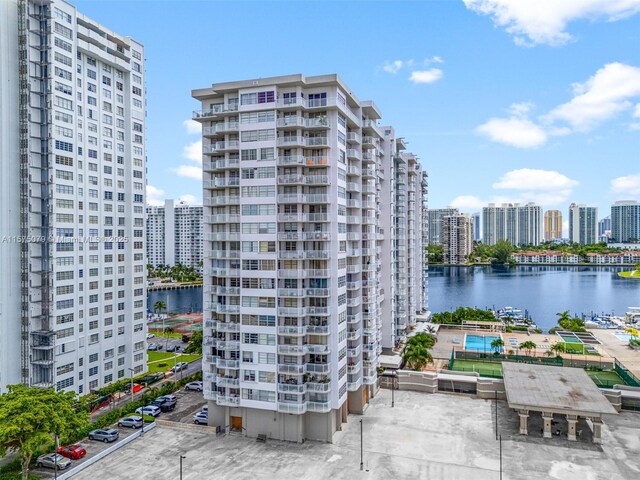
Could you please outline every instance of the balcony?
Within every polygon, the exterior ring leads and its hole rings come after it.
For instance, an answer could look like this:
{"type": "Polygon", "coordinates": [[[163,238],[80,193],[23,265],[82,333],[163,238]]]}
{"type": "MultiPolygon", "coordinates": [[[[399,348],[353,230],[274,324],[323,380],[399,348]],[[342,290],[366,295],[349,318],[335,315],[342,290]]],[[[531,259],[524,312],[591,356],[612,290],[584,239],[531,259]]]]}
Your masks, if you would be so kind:
{"type": "Polygon", "coordinates": [[[278,296],[280,297],[295,298],[301,298],[306,296],[305,291],[306,290],[302,289],[282,288],[278,288],[278,296]]]}
{"type": "Polygon", "coordinates": [[[304,183],[307,185],[328,185],[329,183],[329,177],[326,175],[306,175],[308,176],[304,176],[304,183]]]}
{"type": "Polygon", "coordinates": [[[306,334],[307,330],[305,326],[278,326],[278,334],[282,335],[295,336],[303,336],[306,334]]]}
{"type": "Polygon", "coordinates": [[[301,213],[279,213],[278,216],[278,221],[281,222],[306,222],[307,220],[307,214],[301,213]]]}
{"type": "Polygon", "coordinates": [[[304,251],[304,258],[307,259],[311,260],[324,259],[328,259],[330,256],[330,252],[327,250],[306,250],[308,251],[304,251]]]}
{"type": "Polygon", "coordinates": [[[224,141],[214,142],[209,146],[203,149],[205,154],[210,154],[221,153],[227,151],[233,151],[239,149],[239,140],[230,140],[228,141],[224,141]]]}
{"type": "Polygon", "coordinates": [[[216,382],[217,386],[220,387],[238,387],[239,385],[239,379],[234,377],[232,377],[218,376],[216,382]]]}
{"type": "Polygon", "coordinates": [[[286,117],[281,117],[277,119],[277,126],[280,128],[285,128],[290,127],[294,128],[299,127],[303,127],[305,124],[305,119],[300,116],[288,116],[286,117]]]}
{"type": "Polygon", "coordinates": [[[306,140],[306,146],[311,148],[316,147],[326,147],[329,145],[327,137],[307,137],[306,140]]]}
{"type": "Polygon", "coordinates": [[[355,290],[361,288],[361,282],[359,281],[355,281],[353,282],[347,282],[347,290],[355,290]]]}
{"type": "Polygon", "coordinates": [[[305,355],[305,350],[304,345],[278,345],[277,350],[278,354],[289,355],[305,355]]]}
{"type": "Polygon", "coordinates": [[[319,156],[313,156],[309,157],[305,157],[305,162],[303,163],[307,166],[324,166],[328,165],[329,162],[327,157],[319,156]]]}
{"type": "Polygon", "coordinates": [[[308,373],[315,374],[313,373],[320,374],[325,374],[329,373],[330,369],[330,365],[329,364],[307,363],[306,366],[306,372],[308,373]]]}
{"type": "Polygon", "coordinates": [[[240,201],[240,196],[236,195],[227,196],[219,196],[205,197],[204,201],[204,205],[207,206],[230,205],[239,205],[240,201]]]}
{"type": "Polygon", "coordinates": [[[306,158],[301,155],[291,155],[287,156],[278,156],[277,161],[277,165],[280,166],[298,165],[302,165],[306,164],[306,158]]]}
{"type": "Polygon", "coordinates": [[[360,135],[358,133],[354,132],[351,132],[347,133],[347,142],[351,144],[355,144],[360,143],[361,139],[360,135]]]}
{"type": "Polygon", "coordinates": [[[231,350],[235,351],[236,350],[240,350],[240,342],[238,341],[217,341],[216,344],[216,348],[219,350],[223,350],[227,351],[231,350]]]}
{"type": "Polygon", "coordinates": [[[217,313],[239,313],[240,311],[240,306],[238,305],[215,304],[214,306],[217,313]]]}
{"type": "Polygon", "coordinates": [[[278,196],[277,194],[277,199],[278,203],[305,203],[306,197],[305,199],[305,195],[301,194],[279,194],[278,196]]]}
{"type": "Polygon", "coordinates": [[[216,325],[216,330],[219,332],[239,332],[240,330],[240,324],[236,323],[226,322],[220,322],[218,321],[216,325]]]}
{"type": "MultiPolygon", "coordinates": [[[[330,293],[329,289],[323,288],[307,288],[305,291],[306,296],[313,297],[329,297],[330,293]]],[[[321,313],[318,307],[308,307],[308,314],[324,314],[328,313],[328,309],[326,307],[322,307],[323,311],[321,313]]]]}
{"type": "Polygon", "coordinates": [[[330,350],[328,345],[308,344],[307,344],[303,347],[305,347],[305,351],[306,353],[317,354],[327,354],[331,351],[330,350]]]}
{"type": "Polygon", "coordinates": [[[277,390],[281,393],[288,393],[301,394],[305,393],[306,389],[304,384],[296,384],[278,383],[277,390]]]}
{"type": "Polygon", "coordinates": [[[276,104],[279,109],[284,109],[291,108],[295,109],[302,108],[306,107],[306,103],[304,98],[297,97],[292,99],[288,98],[278,98],[276,104]]]}
{"type": "Polygon", "coordinates": [[[307,381],[306,386],[307,391],[311,392],[315,392],[324,393],[330,392],[331,388],[331,386],[329,382],[323,383],[312,382],[308,382],[307,381]]]}
{"type": "Polygon", "coordinates": [[[230,406],[234,407],[239,406],[240,402],[240,397],[238,396],[225,395],[217,393],[216,400],[217,405],[224,406],[230,406]]]}
{"type": "Polygon", "coordinates": [[[240,241],[240,233],[220,232],[218,233],[204,233],[203,236],[205,241],[240,241]]]}
{"type": "Polygon", "coordinates": [[[218,375],[214,372],[203,372],[203,381],[208,382],[216,382],[218,375]]]}
{"type": "Polygon", "coordinates": [[[347,315],[347,323],[351,324],[355,324],[359,323],[362,319],[362,317],[361,313],[359,313],[355,314],[347,315]]]}
{"type": "Polygon", "coordinates": [[[239,127],[239,122],[221,122],[211,126],[207,127],[203,127],[202,132],[205,137],[209,136],[213,136],[224,133],[229,132],[234,132],[238,131],[239,127]]]}
{"type": "Polygon", "coordinates": [[[347,300],[347,306],[352,307],[353,307],[357,306],[361,304],[361,300],[360,296],[355,296],[357,297],[349,298],[347,300]]]}
{"type": "Polygon", "coordinates": [[[306,407],[307,407],[307,411],[311,412],[324,413],[330,412],[331,410],[330,402],[307,402],[306,407]]]}
{"type": "Polygon", "coordinates": [[[318,326],[308,325],[306,328],[306,333],[308,334],[321,335],[328,335],[330,332],[330,327],[328,326],[318,326]]]}
{"type": "Polygon", "coordinates": [[[205,215],[203,218],[203,223],[240,223],[240,215],[232,214],[217,214],[215,215],[205,215]]]}
{"type": "Polygon", "coordinates": [[[301,184],[305,183],[305,176],[296,174],[291,174],[287,175],[279,175],[277,178],[277,183],[280,185],[284,185],[301,184]]]}
{"type": "Polygon", "coordinates": [[[375,147],[377,144],[377,139],[374,139],[372,136],[366,135],[362,137],[362,143],[363,147],[375,147]]]}
{"type": "Polygon", "coordinates": [[[360,377],[359,379],[353,382],[349,382],[347,383],[347,387],[348,391],[357,391],[362,385],[362,380],[360,377]]]}
{"type": "Polygon", "coordinates": [[[367,385],[371,385],[375,384],[377,379],[377,375],[373,374],[374,375],[364,376],[363,379],[363,383],[367,385]]]}
{"type": "Polygon", "coordinates": [[[360,160],[362,159],[362,155],[360,151],[356,149],[348,149],[347,152],[347,158],[351,159],[360,160]]]}
{"type": "Polygon", "coordinates": [[[305,316],[306,314],[306,308],[304,307],[279,307],[278,310],[278,315],[293,316],[305,316]]]}
{"type": "Polygon", "coordinates": [[[305,364],[278,364],[278,373],[285,374],[302,375],[305,371],[305,364]]]}
{"type": "Polygon", "coordinates": [[[347,355],[350,357],[356,357],[360,355],[361,353],[361,346],[359,345],[356,347],[347,349],[347,355]]]}
{"type": "MultiPolygon", "coordinates": [[[[352,241],[358,241],[362,239],[362,234],[359,232],[347,232],[347,240],[352,241]]],[[[358,272],[353,272],[356,273],[358,272]]]]}
{"type": "Polygon", "coordinates": [[[349,182],[351,183],[347,183],[347,191],[356,192],[361,192],[361,185],[355,182],[349,182]]]}
{"type": "Polygon", "coordinates": [[[359,361],[358,363],[348,364],[347,365],[347,373],[352,375],[358,373],[361,369],[361,364],[359,361]]]}
{"type": "Polygon", "coordinates": [[[359,330],[349,330],[347,334],[347,339],[350,340],[354,341],[359,339],[361,336],[361,334],[359,330]]]}
{"type": "Polygon", "coordinates": [[[361,265],[347,265],[347,273],[353,274],[360,273],[361,271],[361,265]]]}
{"type": "Polygon", "coordinates": [[[203,120],[209,118],[216,117],[225,114],[230,113],[237,112],[238,108],[238,104],[230,104],[224,105],[214,105],[208,110],[193,111],[193,120],[203,120]]]}
{"type": "Polygon", "coordinates": [[[294,403],[278,402],[277,406],[278,412],[284,413],[297,414],[303,414],[307,411],[305,403],[294,403]]]}
{"type": "Polygon", "coordinates": [[[358,257],[361,255],[361,251],[357,249],[350,249],[349,251],[348,249],[347,256],[350,257],[358,257]]]}
{"type": "Polygon", "coordinates": [[[217,368],[222,369],[238,369],[240,368],[240,364],[239,360],[223,359],[222,359],[218,357],[216,364],[217,368]]]}
{"type": "Polygon", "coordinates": [[[366,178],[374,178],[376,174],[376,173],[375,169],[371,168],[364,168],[362,171],[362,176],[366,178]]]}
{"type": "Polygon", "coordinates": [[[289,136],[285,137],[277,137],[277,145],[281,147],[292,146],[299,146],[301,147],[305,146],[305,138],[302,136],[289,136]]]}

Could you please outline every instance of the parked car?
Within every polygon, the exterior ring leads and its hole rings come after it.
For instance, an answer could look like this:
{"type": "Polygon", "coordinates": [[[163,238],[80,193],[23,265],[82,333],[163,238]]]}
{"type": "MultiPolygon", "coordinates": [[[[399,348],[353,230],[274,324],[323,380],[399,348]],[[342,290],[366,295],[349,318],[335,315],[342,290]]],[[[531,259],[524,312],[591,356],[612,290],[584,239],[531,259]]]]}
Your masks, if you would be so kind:
{"type": "Polygon", "coordinates": [[[134,412],[140,415],[150,415],[154,417],[156,417],[161,414],[161,410],[158,406],[152,405],[148,405],[146,406],[137,408],[134,412]]]}
{"type": "Polygon", "coordinates": [[[203,391],[203,382],[201,381],[194,381],[185,385],[185,390],[190,390],[199,391],[199,392],[203,391]]]}
{"type": "Polygon", "coordinates": [[[186,334],[183,334],[182,337],[182,342],[185,343],[189,342],[190,340],[190,335],[186,334]]]}
{"type": "Polygon", "coordinates": [[[187,368],[189,364],[186,362],[179,362],[173,367],[172,367],[171,371],[175,373],[185,369],[187,368]]]}
{"type": "Polygon", "coordinates": [[[67,458],[58,453],[52,453],[48,454],[45,454],[38,457],[36,463],[37,467],[42,468],[42,467],[55,469],[60,470],[66,469],[71,465],[71,461],[67,458]]]}
{"type": "Polygon", "coordinates": [[[181,348],[179,345],[170,345],[172,346],[168,346],[166,349],[167,352],[180,352],[181,348]]]}
{"type": "Polygon", "coordinates": [[[201,412],[205,412],[208,413],[208,404],[206,404],[202,406],[201,411],[201,412]]]}
{"type": "Polygon", "coordinates": [[[109,428],[107,429],[99,429],[91,431],[88,436],[89,440],[93,440],[102,441],[106,443],[113,442],[119,438],[119,432],[114,429],[109,428]]]}
{"type": "Polygon", "coordinates": [[[78,444],[67,446],[62,446],[58,448],[57,453],[67,458],[76,460],[81,458],[85,456],[87,452],[85,448],[78,444]]]}
{"type": "Polygon", "coordinates": [[[157,399],[150,403],[151,406],[159,407],[161,412],[167,412],[171,411],[175,409],[175,402],[171,403],[172,402],[168,402],[163,399],[161,400],[157,399]]]}
{"type": "Polygon", "coordinates": [[[147,350],[150,351],[154,351],[159,350],[159,348],[158,344],[154,343],[149,343],[147,346],[147,350]]]}
{"type": "Polygon", "coordinates": [[[123,427],[127,427],[135,429],[139,428],[143,426],[143,418],[140,416],[130,416],[122,418],[118,423],[118,426],[123,427]]]}
{"type": "Polygon", "coordinates": [[[193,420],[195,424],[202,425],[208,425],[208,412],[202,412],[202,411],[197,413],[193,416],[193,420]]]}
{"type": "Polygon", "coordinates": [[[147,339],[151,339],[152,338],[156,336],[152,333],[147,333],[146,337],[147,339]]]}

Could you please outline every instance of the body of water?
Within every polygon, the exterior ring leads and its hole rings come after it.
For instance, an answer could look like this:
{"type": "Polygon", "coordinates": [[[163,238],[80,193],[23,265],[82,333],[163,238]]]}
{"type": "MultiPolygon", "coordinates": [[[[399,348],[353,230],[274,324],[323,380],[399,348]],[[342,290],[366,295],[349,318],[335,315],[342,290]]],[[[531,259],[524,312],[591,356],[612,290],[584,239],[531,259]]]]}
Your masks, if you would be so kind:
{"type": "Polygon", "coordinates": [[[148,292],[147,307],[152,312],[154,303],[160,300],[167,304],[167,311],[178,313],[197,313],[203,311],[203,290],[201,286],[193,287],[169,290],[153,290],[148,292]]]}
{"type": "Polygon", "coordinates": [[[640,306],[640,281],[618,277],[616,272],[628,270],[632,267],[546,266],[515,266],[436,267],[429,267],[429,310],[434,313],[454,310],[461,306],[495,309],[510,306],[527,311],[537,325],[545,331],[557,325],[556,313],[568,310],[573,315],[594,312],[622,315],[632,306],[640,306]]]}

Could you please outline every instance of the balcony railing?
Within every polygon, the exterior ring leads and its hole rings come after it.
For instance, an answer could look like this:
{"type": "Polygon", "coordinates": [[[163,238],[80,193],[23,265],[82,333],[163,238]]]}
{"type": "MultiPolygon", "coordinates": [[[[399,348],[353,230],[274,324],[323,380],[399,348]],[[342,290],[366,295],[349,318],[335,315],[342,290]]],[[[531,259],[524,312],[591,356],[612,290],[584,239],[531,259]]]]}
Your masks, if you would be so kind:
{"type": "Polygon", "coordinates": [[[238,406],[240,403],[240,398],[239,396],[235,396],[218,394],[216,398],[216,402],[218,405],[225,406],[238,406]]]}

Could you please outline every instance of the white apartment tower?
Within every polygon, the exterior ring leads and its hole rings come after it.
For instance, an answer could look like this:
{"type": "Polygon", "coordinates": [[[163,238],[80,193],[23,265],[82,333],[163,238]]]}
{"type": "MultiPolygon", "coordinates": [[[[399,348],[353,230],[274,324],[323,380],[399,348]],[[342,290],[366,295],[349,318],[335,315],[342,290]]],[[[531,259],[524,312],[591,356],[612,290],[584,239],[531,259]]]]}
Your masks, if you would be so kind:
{"type": "Polygon", "coordinates": [[[442,231],[441,240],[443,247],[444,259],[444,263],[451,264],[462,264],[466,263],[473,249],[473,236],[474,224],[473,219],[468,215],[462,214],[458,214],[444,217],[442,221],[442,231]]]}
{"type": "Polygon", "coordinates": [[[441,245],[442,223],[444,217],[452,215],[456,215],[460,213],[457,208],[443,208],[441,209],[430,209],[427,211],[428,221],[428,245],[441,245]]]}
{"type": "Polygon", "coordinates": [[[145,370],[145,227],[144,62],[142,45],[128,37],[122,37],[76,11],[75,6],[60,0],[4,0],[0,1],[0,101],[1,105],[0,130],[2,201],[0,224],[7,235],[0,247],[0,306],[0,393],[12,382],[84,393],[129,376],[131,368],[137,374],[145,370]]]}
{"type": "Polygon", "coordinates": [[[146,226],[148,263],[156,267],[160,265],[167,265],[171,266],[178,264],[201,271],[201,266],[203,250],[202,229],[203,211],[202,206],[192,206],[180,201],[176,206],[174,200],[165,200],[163,206],[146,206],[147,221],[146,226]]]}
{"type": "Polygon", "coordinates": [[[597,207],[590,207],[583,204],[578,204],[572,203],[569,207],[569,241],[583,245],[595,244],[598,240],[597,233],[597,207]]]}
{"type": "Polygon", "coordinates": [[[506,240],[515,246],[539,245],[541,241],[542,223],[542,210],[540,206],[530,203],[524,205],[516,204],[503,204],[499,206],[492,203],[482,209],[482,226],[483,243],[487,245],[493,245],[500,240],[506,240]]]}
{"type": "Polygon", "coordinates": [[[293,75],[219,84],[192,92],[202,108],[193,117],[203,124],[204,178],[204,393],[209,402],[209,424],[243,431],[250,436],[263,435],[298,442],[308,439],[329,441],[349,412],[362,412],[376,390],[378,357],[385,342],[396,334],[394,318],[381,316],[383,309],[394,312],[393,259],[395,213],[390,203],[396,194],[386,186],[394,179],[396,140],[376,123],[381,115],[373,102],[359,100],[337,75],[314,76],[293,75]]]}

